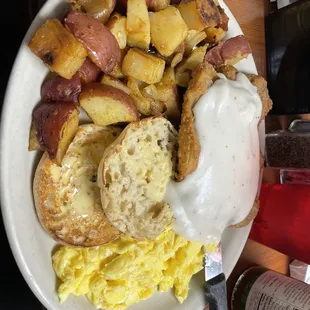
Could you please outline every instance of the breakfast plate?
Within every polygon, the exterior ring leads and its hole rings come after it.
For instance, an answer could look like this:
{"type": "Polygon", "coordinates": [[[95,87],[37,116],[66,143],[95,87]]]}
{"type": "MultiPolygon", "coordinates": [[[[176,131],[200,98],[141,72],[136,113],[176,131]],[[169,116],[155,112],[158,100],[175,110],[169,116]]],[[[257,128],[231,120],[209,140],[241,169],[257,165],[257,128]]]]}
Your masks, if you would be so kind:
{"type": "MultiPolygon", "coordinates": [[[[35,211],[32,193],[32,183],[34,175],[34,171],[39,159],[35,153],[28,153],[28,133],[32,110],[40,100],[40,86],[47,74],[48,70],[31,52],[27,45],[37,28],[48,18],[59,17],[65,10],[65,0],[49,0],[40,11],[29,29],[23,41],[15,62],[8,85],[2,113],[1,126],[1,205],[6,231],[14,256],[21,271],[29,286],[45,307],[55,310],[60,309],[75,310],[84,309],[95,309],[84,297],[70,297],[64,304],[60,304],[55,290],[57,285],[55,273],[51,267],[52,263],[51,255],[57,245],[46,233],[40,224],[35,211]]],[[[177,303],[173,295],[169,293],[157,293],[149,299],[129,307],[133,310],[147,309],[151,310],[160,309],[202,309],[204,305],[202,290],[203,276],[201,272],[193,277],[190,292],[187,300],[181,305],[177,303]]],[[[248,236],[251,225],[238,229],[229,228],[225,230],[222,240],[224,272],[227,278],[237,262],[248,236]]],[[[229,17],[229,22],[227,38],[233,37],[242,34],[240,27],[227,6],[220,0],[219,2],[229,17]]],[[[256,68],[252,55],[241,61],[235,67],[242,72],[257,74],[256,68]]],[[[260,131],[261,149],[263,149],[264,130],[262,125],[260,131]]]]}

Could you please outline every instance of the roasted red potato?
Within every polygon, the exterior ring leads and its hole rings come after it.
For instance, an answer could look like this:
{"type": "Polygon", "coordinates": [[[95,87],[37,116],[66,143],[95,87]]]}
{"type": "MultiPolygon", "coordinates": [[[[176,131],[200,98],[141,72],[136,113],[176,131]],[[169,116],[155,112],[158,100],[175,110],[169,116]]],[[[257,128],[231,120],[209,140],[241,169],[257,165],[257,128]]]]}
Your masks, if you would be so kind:
{"type": "MultiPolygon", "coordinates": [[[[56,164],[61,165],[62,160],[78,128],[79,122],[79,111],[74,103],[62,102],[55,103],[42,103],[36,108],[34,110],[32,114],[33,124],[32,130],[30,130],[30,139],[34,136],[34,132],[41,149],[48,152],[50,157],[56,164]]],[[[31,140],[28,148],[31,149],[31,140]]]]}
{"type": "MultiPolygon", "coordinates": [[[[116,11],[122,13],[126,13],[127,8],[127,4],[128,0],[117,0],[116,9],[116,11]]],[[[148,8],[150,8],[152,4],[153,0],[146,0],[146,4],[148,8]]]]}
{"type": "Polygon", "coordinates": [[[221,42],[221,43],[210,50],[206,53],[205,60],[212,64],[216,68],[225,65],[233,65],[242,59],[247,57],[248,55],[252,53],[249,43],[245,37],[240,35],[221,42]]]}
{"type": "Polygon", "coordinates": [[[133,48],[128,51],[123,60],[122,67],[122,71],[125,75],[148,84],[152,84],[156,83],[160,81],[163,75],[165,67],[165,61],[160,58],[136,48],[133,48]]]}
{"type": "Polygon", "coordinates": [[[52,20],[47,20],[36,32],[29,44],[29,46],[33,53],[39,57],[51,70],[57,73],[64,78],[69,79],[79,70],[86,58],[87,52],[80,42],[63,26],[59,20],[54,19],[52,20]]]}
{"type": "Polygon", "coordinates": [[[80,96],[80,104],[94,123],[100,126],[105,126],[113,124],[122,123],[126,123],[135,121],[139,120],[139,114],[137,109],[131,97],[121,90],[111,86],[98,83],[87,84],[83,90],[80,96]]]}
{"type": "Polygon", "coordinates": [[[101,80],[100,83],[106,85],[108,85],[121,90],[127,94],[129,95],[130,93],[130,89],[121,81],[120,80],[109,75],[104,75],[101,80]]]}
{"type": "Polygon", "coordinates": [[[107,22],[114,9],[116,4],[116,0],[68,0],[68,1],[72,6],[73,9],[78,10],[87,14],[91,16],[99,21],[103,23],[107,22]]]}
{"type": "Polygon", "coordinates": [[[51,101],[52,102],[71,102],[78,103],[78,97],[81,91],[81,83],[78,72],[70,79],[65,79],[57,75],[47,78],[43,83],[41,87],[41,100],[45,102],[51,101]]]}
{"type": "Polygon", "coordinates": [[[197,68],[200,63],[202,63],[206,54],[207,49],[207,45],[203,46],[198,47],[192,51],[192,53],[179,64],[176,69],[176,84],[181,87],[188,87],[189,82],[192,76],[192,72],[197,68]]]}
{"type": "Polygon", "coordinates": [[[119,46],[115,38],[109,30],[102,23],[87,15],[82,13],[76,12],[70,12],[65,19],[65,24],[79,41],[81,42],[88,52],[89,58],[105,73],[110,73],[118,62],[119,62],[121,57],[120,50],[119,46]]]}
{"type": "Polygon", "coordinates": [[[137,47],[148,51],[149,47],[151,38],[150,33],[150,24],[149,15],[145,0],[128,0],[127,7],[127,42],[128,46],[133,47],[137,47]]]}
{"type": "Polygon", "coordinates": [[[145,84],[133,78],[129,77],[128,76],[128,80],[127,85],[130,90],[130,96],[134,102],[138,110],[141,114],[145,116],[149,116],[152,115],[152,101],[147,98],[143,96],[141,91],[142,85],[140,84],[145,84]]]}
{"type": "Polygon", "coordinates": [[[224,10],[219,6],[218,7],[221,17],[221,21],[219,25],[207,27],[204,30],[204,31],[206,35],[206,39],[202,42],[205,44],[207,43],[211,45],[216,45],[220,43],[224,38],[228,30],[228,27],[229,19],[224,10]]]}
{"type": "Polygon", "coordinates": [[[109,29],[116,39],[119,45],[120,49],[124,49],[126,47],[127,43],[127,18],[117,13],[115,13],[109,20],[107,24],[106,25],[108,29],[109,29]]]}
{"type": "Polygon", "coordinates": [[[166,8],[170,5],[170,0],[152,0],[151,2],[150,9],[152,11],[156,11],[154,12],[160,11],[166,8]]]}
{"type": "Polygon", "coordinates": [[[78,72],[82,83],[87,84],[87,83],[96,82],[101,72],[100,68],[95,65],[92,61],[87,58],[78,72]]]}
{"type": "Polygon", "coordinates": [[[194,30],[200,31],[207,27],[219,25],[221,21],[221,16],[219,10],[217,6],[213,0],[182,0],[178,8],[189,29],[194,30]]]}
{"type": "Polygon", "coordinates": [[[151,41],[153,46],[155,46],[159,53],[164,56],[167,57],[173,54],[177,47],[181,45],[187,36],[188,32],[188,28],[186,24],[182,18],[180,13],[176,7],[170,6],[163,10],[153,13],[149,15],[151,26],[151,41]]]}

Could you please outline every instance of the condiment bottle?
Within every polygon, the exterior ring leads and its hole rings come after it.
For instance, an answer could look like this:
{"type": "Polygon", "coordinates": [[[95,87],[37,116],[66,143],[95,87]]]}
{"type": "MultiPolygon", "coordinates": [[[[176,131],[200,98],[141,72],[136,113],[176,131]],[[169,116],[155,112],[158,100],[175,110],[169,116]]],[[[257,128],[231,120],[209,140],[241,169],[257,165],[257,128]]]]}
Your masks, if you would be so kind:
{"type": "Polygon", "coordinates": [[[252,267],[244,272],[239,278],[235,286],[232,294],[231,309],[235,310],[310,310],[310,287],[308,284],[267,269],[263,267],[252,267]]]}

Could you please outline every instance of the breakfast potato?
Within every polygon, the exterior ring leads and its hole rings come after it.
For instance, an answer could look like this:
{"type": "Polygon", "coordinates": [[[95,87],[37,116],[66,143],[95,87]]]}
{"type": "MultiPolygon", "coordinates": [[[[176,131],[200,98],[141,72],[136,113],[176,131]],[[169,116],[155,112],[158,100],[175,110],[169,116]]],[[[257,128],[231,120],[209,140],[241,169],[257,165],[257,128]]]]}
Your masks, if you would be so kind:
{"type": "Polygon", "coordinates": [[[39,57],[50,69],[50,70],[55,72],[64,78],[69,79],[79,70],[86,58],[87,52],[80,42],[63,26],[59,20],[55,19],[51,20],[47,20],[36,32],[29,44],[29,46],[33,53],[39,57]]]}
{"type": "Polygon", "coordinates": [[[99,21],[103,23],[107,22],[114,9],[116,4],[116,0],[68,0],[68,1],[71,5],[73,9],[86,13],[99,21]]]}
{"type": "Polygon", "coordinates": [[[185,46],[184,41],[175,49],[174,53],[169,56],[170,57],[165,57],[158,53],[157,55],[162,58],[166,61],[166,64],[168,64],[172,67],[176,67],[182,60],[184,55],[185,50],[185,46]]]}
{"type": "Polygon", "coordinates": [[[127,5],[127,31],[128,35],[127,38],[127,42],[130,47],[138,47],[147,51],[149,48],[151,38],[150,33],[150,23],[147,5],[145,0],[128,0],[127,5]]]}
{"type": "Polygon", "coordinates": [[[34,122],[32,121],[30,130],[29,137],[28,151],[42,150],[41,149],[41,147],[37,137],[37,133],[34,122]]]}
{"type": "Polygon", "coordinates": [[[226,33],[228,30],[229,18],[225,12],[223,8],[218,5],[218,7],[221,17],[221,21],[219,25],[218,26],[224,30],[226,33]]]}
{"type": "Polygon", "coordinates": [[[165,67],[165,61],[160,58],[136,48],[133,48],[128,51],[123,60],[122,67],[122,71],[124,75],[128,76],[149,84],[153,84],[159,82],[162,78],[165,67]]]}
{"type": "Polygon", "coordinates": [[[121,90],[125,92],[125,93],[129,95],[130,94],[130,90],[124,83],[117,79],[109,75],[104,75],[101,80],[101,84],[108,85],[121,90]]]}
{"type": "Polygon", "coordinates": [[[181,53],[176,53],[173,58],[170,65],[171,65],[172,68],[176,67],[183,59],[183,54],[181,53]]]}
{"type": "Polygon", "coordinates": [[[211,45],[216,45],[220,43],[224,38],[228,30],[228,27],[229,19],[224,10],[224,9],[219,6],[218,5],[218,9],[220,13],[221,19],[220,24],[213,26],[207,27],[203,30],[206,34],[206,39],[202,42],[205,44],[207,43],[211,45]]]}
{"type": "Polygon", "coordinates": [[[150,104],[150,114],[155,116],[159,116],[164,114],[165,113],[167,109],[164,101],[160,99],[160,95],[155,85],[153,84],[151,85],[149,85],[142,89],[141,94],[142,92],[142,96],[148,100],[149,100],[150,104]]]}
{"type": "Polygon", "coordinates": [[[107,24],[106,25],[108,29],[109,29],[116,39],[119,45],[120,49],[124,49],[126,47],[127,43],[127,18],[117,13],[115,13],[109,20],[107,24]]]}
{"type": "Polygon", "coordinates": [[[78,72],[70,79],[66,79],[61,77],[57,75],[52,76],[46,79],[43,83],[41,87],[41,97],[42,101],[46,101],[46,102],[50,101],[55,102],[59,101],[66,102],[71,102],[78,103],[78,97],[80,93],[82,88],[80,78],[78,72]]]}
{"type": "Polygon", "coordinates": [[[97,81],[98,78],[101,72],[100,68],[95,65],[92,61],[87,58],[78,72],[80,77],[81,81],[85,84],[97,81]]]}
{"type": "Polygon", "coordinates": [[[122,71],[122,66],[123,60],[125,56],[129,49],[127,46],[126,48],[121,50],[121,58],[120,62],[117,63],[113,69],[109,74],[111,76],[118,79],[124,79],[125,77],[125,76],[122,71]]]}
{"type": "MultiPolygon", "coordinates": [[[[33,126],[29,136],[34,136],[34,130],[41,149],[47,151],[50,157],[57,165],[61,165],[62,159],[66,152],[78,128],[79,122],[79,112],[74,103],[62,102],[55,103],[42,103],[32,112],[33,126]]],[[[29,145],[29,148],[34,146],[29,145]]]]}
{"type": "Polygon", "coordinates": [[[188,87],[188,84],[192,75],[192,73],[200,63],[202,63],[206,54],[207,49],[207,45],[194,49],[190,56],[182,61],[177,67],[176,70],[176,82],[178,86],[184,87],[188,87]]]}
{"type": "Polygon", "coordinates": [[[143,88],[142,83],[133,78],[129,77],[128,80],[127,85],[130,90],[130,96],[134,102],[137,108],[140,113],[146,116],[148,116],[152,115],[151,106],[151,101],[147,98],[144,97],[141,92],[140,88],[143,88]]]}
{"type": "Polygon", "coordinates": [[[152,0],[150,6],[150,10],[152,11],[156,11],[154,12],[160,11],[166,8],[170,5],[170,0],[152,0]]]}
{"type": "Polygon", "coordinates": [[[180,119],[180,99],[177,87],[176,81],[175,70],[171,67],[167,67],[164,73],[162,80],[156,85],[158,92],[162,99],[165,103],[167,111],[166,112],[166,117],[175,125],[179,125],[180,119]]]}
{"type": "Polygon", "coordinates": [[[221,16],[217,6],[216,5],[213,0],[182,0],[178,8],[189,29],[192,30],[202,31],[204,28],[220,24],[221,20],[221,16]]]}
{"type": "MultiPolygon", "coordinates": [[[[117,0],[116,9],[114,9],[118,12],[122,13],[126,13],[127,8],[127,4],[128,0],[117,0]]],[[[152,4],[153,0],[147,0],[145,1],[148,8],[150,8],[152,4]]]]}
{"type": "Polygon", "coordinates": [[[195,47],[207,37],[206,33],[203,31],[190,30],[189,29],[188,34],[185,40],[185,55],[189,55],[195,47]]]}
{"type": "Polygon", "coordinates": [[[251,49],[249,44],[246,38],[242,35],[240,35],[221,42],[221,43],[213,48],[207,52],[205,59],[207,61],[211,64],[216,68],[225,65],[233,65],[242,59],[247,57],[251,53],[251,49]]]}
{"type": "Polygon", "coordinates": [[[105,126],[113,124],[122,123],[127,123],[139,120],[139,114],[134,102],[133,101],[130,96],[121,90],[111,86],[98,83],[87,84],[80,96],[80,104],[94,123],[100,126],[105,126]]]}
{"type": "Polygon", "coordinates": [[[223,29],[221,27],[215,26],[217,27],[208,27],[204,29],[206,36],[205,40],[202,42],[212,45],[216,45],[220,43],[224,38],[227,32],[223,29]]]}
{"type": "Polygon", "coordinates": [[[150,85],[142,89],[142,94],[143,96],[151,99],[151,111],[152,115],[164,114],[174,125],[178,125],[180,121],[180,115],[179,96],[177,88],[174,68],[168,66],[164,74],[162,79],[159,83],[150,85]]]}
{"type": "Polygon", "coordinates": [[[151,34],[151,42],[155,47],[161,55],[167,57],[174,53],[175,49],[184,41],[187,36],[188,28],[186,24],[182,18],[180,13],[177,8],[170,6],[163,10],[150,14],[151,34]]]}
{"type": "Polygon", "coordinates": [[[83,45],[86,49],[88,53],[89,58],[105,73],[110,73],[118,62],[119,62],[121,57],[120,53],[120,49],[117,42],[115,38],[109,30],[102,23],[87,15],[82,13],[76,12],[70,12],[65,19],[65,23],[66,25],[74,35],[83,45]]]}

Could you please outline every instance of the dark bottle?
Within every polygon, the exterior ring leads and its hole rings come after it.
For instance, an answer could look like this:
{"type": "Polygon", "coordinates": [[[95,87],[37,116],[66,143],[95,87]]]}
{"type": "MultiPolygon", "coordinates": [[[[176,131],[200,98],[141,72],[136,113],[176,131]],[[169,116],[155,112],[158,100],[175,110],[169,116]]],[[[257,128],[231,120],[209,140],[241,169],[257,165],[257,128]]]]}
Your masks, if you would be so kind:
{"type": "Polygon", "coordinates": [[[244,272],[239,278],[235,286],[232,294],[231,309],[236,310],[310,310],[310,286],[305,283],[278,273],[267,269],[263,267],[252,267],[244,272]]]}

